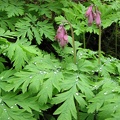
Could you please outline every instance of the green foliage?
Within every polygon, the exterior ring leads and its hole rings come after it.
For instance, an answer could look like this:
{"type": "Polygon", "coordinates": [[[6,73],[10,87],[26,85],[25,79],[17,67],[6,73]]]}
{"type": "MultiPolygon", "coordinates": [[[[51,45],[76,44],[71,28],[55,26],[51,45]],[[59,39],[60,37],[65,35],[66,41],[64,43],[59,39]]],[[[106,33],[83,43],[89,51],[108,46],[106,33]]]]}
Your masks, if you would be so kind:
{"type": "Polygon", "coordinates": [[[23,1],[15,0],[17,1],[11,0],[1,0],[0,3],[0,9],[1,11],[5,11],[6,12],[8,17],[19,16],[24,14],[24,6],[23,8],[24,2],[23,1]]]}
{"type": "Polygon", "coordinates": [[[116,120],[120,119],[120,101],[120,60],[110,56],[106,56],[103,52],[101,55],[101,65],[98,64],[98,53],[89,49],[83,49],[82,46],[81,40],[83,36],[79,40],[80,35],[91,33],[98,34],[98,28],[94,24],[89,28],[85,17],[85,13],[89,5],[92,3],[96,4],[101,12],[102,25],[103,31],[112,24],[119,22],[120,19],[119,14],[120,4],[119,0],[93,0],[86,2],[76,3],[69,0],[39,0],[35,1],[31,0],[1,0],[0,3],[0,120],[29,120],[78,120],[116,120]],[[56,23],[59,24],[64,23],[69,35],[68,37],[69,43],[64,49],[60,47],[54,39],[55,35],[55,30],[57,27],[56,23]],[[74,30],[76,51],[77,52],[76,59],[77,63],[74,65],[73,58],[72,38],[70,34],[70,28],[66,21],[70,22],[74,30]]]}
{"type": "Polygon", "coordinates": [[[16,70],[18,70],[22,69],[22,68],[26,63],[27,62],[28,62],[30,58],[38,54],[38,53],[33,46],[30,46],[26,44],[27,45],[23,45],[21,42],[17,41],[16,43],[10,43],[6,50],[3,52],[7,52],[6,53],[8,57],[11,61],[12,63],[13,61],[13,68],[14,66],[16,70]]]}
{"type": "Polygon", "coordinates": [[[50,39],[53,40],[54,38],[53,36],[55,35],[54,32],[52,24],[48,23],[48,21],[46,20],[42,21],[44,22],[36,21],[39,19],[35,16],[30,15],[32,14],[28,14],[27,16],[22,19],[24,20],[20,20],[16,23],[15,27],[16,25],[16,30],[18,31],[17,35],[19,36],[17,37],[21,37],[23,38],[28,37],[28,40],[31,40],[29,41],[33,40],[34,36],[38,44],[40,44],[42,40],[42,36],[45,35],[45,37],[50,39]]]}

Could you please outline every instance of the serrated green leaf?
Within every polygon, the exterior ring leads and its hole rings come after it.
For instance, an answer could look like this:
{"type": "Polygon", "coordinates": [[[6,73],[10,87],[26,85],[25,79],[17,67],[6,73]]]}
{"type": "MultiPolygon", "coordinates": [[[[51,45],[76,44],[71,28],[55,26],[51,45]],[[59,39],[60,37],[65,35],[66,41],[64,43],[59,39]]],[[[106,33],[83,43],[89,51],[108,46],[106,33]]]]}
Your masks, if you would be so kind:
{"type": "Polygon", "coordinates": [[[12,108],[16,108],[17,103],[20,107],[21,107],[25,109],[27,111],[31,113],[32,113],[32,109],[37,111],[41,110],[40,109],[38,105],[37,98],[35,97],[31,97],[29,93],[22,94],[16,95],[16,93],[13,93],[11,92],[7,94],[2,97],[3,101],[10,107],[12,106],[12,108]]]}
{"type": "Polygon", "coordinates": [[[33,114],[30,114],[23,109],[22,108],[20,109],[18,108],[16,99],[15,98],[14,99],[15,95],[16,94],[12,93],[13,94],[9,93],[6,95],[4,95],[4,98],[2,95],[2,103],[0,105],[0,112],[1,110],[0,115],[0,119],[4,119],[7,120],[5,119],[21,120],[19,119],[27,120],[28,118],[32,120],[36,120],[33,118],[33,114]]]}
{"type": "Polygon", "coordinates": [[[76,99],[80,106],[80,107],[84,108],[87,104],[87,101],[86,103],[85,99],[82,98],[81,94],[79,95],[74,95],[75,99],[76,99]]]}
{"type": "Polygon", "coordinates": [[[9,58],[13,63],[13,67],[14,66],[16,70],[20,70],[28,61],[31,57],[36,55],[37,54],[39,53],[37,52],[35,47],[32,46],[22,45],[22,43],[18,41],[15,43],[10,43],[9,47],[4,51],[8,53],[7,54],[9,58]]]}
{"type": "Polygon", "coordinates": [[[30,21],[20,20],[15,24],[17,32],[17,36],[20,37],[25,38],[27,35],[29,39],[32,40],[33,36],[32,38],[32,34],[30,30],[31,26],[32,25],[28,22],[30,21]]]}
{"type": "Polygon", "coordinates": [[[8,50],[5,50],[9,52],[7,53],[9,58],[12,59],[13,55],[14,55],[15,49],[16,44],[11,43],[7,49],[8,50]]]}
{"type": "Polygon", "coordinates": [[[14,32],[10,32],[9,30],[6,31],[2,28],[0,28],[0,37],[13,38],[14,35],[15,37],[15,33],[14,32]]]}
{"type": "Polygon", "coordinates": [[[8,80],[6,79],[13,75],[16,71],[11,69],[7,70],[6,70],[1,73],[0,74],[0,80],[4,81],[8,80]]]}
{"type": "Polygon", "coordinates": [[[63,79],[60,77],[63,77],[61,73],[53,73],[55,72],[48,74],[47,77],[49,76],[49,77],[43,84],[41,90],[38,95],[39,96],[39,100],[41,103],[41,104],[45,103],[46,105],[47,100],[52,98],[53,90],[55,88],[59,90],[57,91],[60,91],[59,80],[63,79]]]}
{"type": "Polygon", "coordinates": [[[10,17],[22,15],[24,14],[24,7],[23,9],[24,2],[23,1],[19,2],[21,1],[17,2],[19,1],[13,1],[11,0],[7,7],[6,6],[5,11],[7,11],[8,17],[10,17]]]}
{"type": "Polygon", "coordinates": [[[77,114],[74,101],[73,97],[72,96],[64,102],[54,113],[55,115],[60,114],[58,118],[58,120],[62,120],[64,118],[66,120],[72,120],[72,115],[76,120],[77,118],[77,114]]]}
{"type": "Polygon", "coordinates": [[[76,71],[78,70],[77,66],[73,63],[68,63],[66,67],[67,70],[71,70],[76,71]]]}
{"type": "Polygon", "coordinates": [[[30,83],[30,79],[26,79],[28,80],[25,80],[21,88],[22,88],[23,95],[25,92],[26,92],[30,83]]]}
{"type": "Polygon", "coordinates": [[[67,92],[61,93],[63,94],[58,94],[57,97],[55,97],[53,98],[51,103],[53,104],[57,104],[62,102],[66,100],[69,94],[70,94],[68,90],[67,92]]]}
{"type": "Polygon", "coordinates": [[[27,37],[31,40],[29,41],[33,40],[33,34],[30,28],[28,28],[27,31],[27,37]]]}
{"type": "Polygon", "coordinates": [[[56,104],[61,103],[63,104],[54,112],[55,115],[60,114],[58,118],[60,120],[62,120],[64,118],[66,120],[70,120],[68,119],[72,120],[72,118],[73,116],[76,120],[77,118],[77,113],[75,105],[74,96],[76,93],[76,86],[73,86],[71,89],[66,92],[61,93],[56,96],[58,97],[53,98],[51,102],[52,103],[56,104]]]}
{"type": "Polygon", "coordinates": [[[42,39],[42,35],[37,28],[33,27],[32,26],[32,30],[35,36],[37,43],[40,44],[42,39]]]}
{"type": "Polygon", "coordinates": [[[47,78],[51,80],[53,87],[57,89],[59,92],[60,90],[60,83],[63,79],[63,74],[59,71],[54,71],[56,72],[52,72],[46,75],[47,78]]]}
{"type": "Polygon", "coordinates": [[[39,29],[39,33],[40,33],[42,37],[43,33],[47,39],[48,38],[53,41],[55,36],[55,32],[52,24],[48,23],[48,21],[46,20],[42,22],[38,22],[37,25],[39,29]]]}
{"type": "Polygon", "coordinates": [[[23,45],[25,46],[21,46],[23,50],[27,52],[28,53],[32,54],[33,56],[33,54],[37,55],[38,53],[36,48],[34,47],[36,46],[31,46],[23,45]]]}
{"type": "Polygon", "coordinates": [[[27,59],[26,51],[25,53],[21,47],[17,45],[16,47],[15,45],[15,51],[13,59],[14,63],[13,66],[17,69],[15,70],[20,70],[22,67],[23,66],[25,65],[25,61],[28,62],[28,57],[27,59]]]}
{"type": "Polygon", "coordinates": [[[55,17],[55,21],[59,24],[61,24],[63,22],[67,22],[67,21],[64,17],[60,15],[61,16],[55,17]]]}
{"type": "Polygon", "coordinates": [[[77,84],[78,87],[80,91],[81,89],[81,92],[85,94],[87,100],[88,99],[89,99],[93,97],[94,96],[94,92],[93,94],[89,81],[90,80],[86,77],[88,76],[84,76],[84,78],[81,74],[79,77],[80,77],[80,80],[76,80],[78,81],[77,84]]]}
{"type": "Polygon", "coordinates": [[[80,72],[81,71],[88,72],[93,70],[94,68],[94,64],[91,62],[87,60],[84,61],[81,63],[82,62],[78,63],[79,67],[80,72]]]}
{"type": "Polygon", "coordinates": [[[42,104],[46,104],[49,98],[50,100],[52,97],[52,93],[53,89],[52,85],[51,80],[46,80],[43,85],[41,90],[38,95],[40,103],[42,104]]]}
{"type": "Polygon", "coordinates": [[[100,111],[98,115],[100,118],[101,119],[105,119],[113,116],[110,116],[113,114],[114,110],[114,106],[111,104],[109,104],[104,106],[100,109],[101,113],[100,111]]]}

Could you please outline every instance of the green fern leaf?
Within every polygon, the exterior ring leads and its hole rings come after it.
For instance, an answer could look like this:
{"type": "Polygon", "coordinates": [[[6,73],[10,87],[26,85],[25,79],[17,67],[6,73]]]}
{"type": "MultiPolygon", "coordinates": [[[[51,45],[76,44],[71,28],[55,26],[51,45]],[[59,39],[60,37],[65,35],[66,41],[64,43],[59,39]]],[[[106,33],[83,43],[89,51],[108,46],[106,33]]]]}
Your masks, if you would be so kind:
{"type": "Polygon", "coordinates": [[[22,94],[16,95],[16,93],[9,92],[9,93],[3,96],[2,99],[9,107],[14,106],[12,108],[16,107],[16,103],[17,104],[27,111],[31,113],[32,113],[32,109],[38,111],[40,111],[40,109],[38,105],[37,98],[35,97],[31,97],[29,93],[22,94]]]}
{"type": "Polygon", "coordinates": [[[0,3],[0,10],[5,11],[9,4],[8,0],[1,0],[0,3]]]}
{"type": "Polygon", "coordinates": [[[52,103],[57,104],[63,102],[63,104],[53,113],[56,115],[60,114],[58,118],[58,120],[64,120],[62,119],[68,120],[72,120],[72,118],[73,116],[76,120],[77,118],[77,113],[75,105],[74,96],[75,93],[76,95],[76,87],[75,86],[68,91],[57,95],[58,96],[52,99],[52,103]]]}
{"type": "Polygon", "coordinates": [[[78,95],[74,95],[74,96],[76,100],[79,104],[81,108],[86,108],[84,107],[88,104],[87,103],[84,99],[83,100],[84,94],[82,98],[82,94],[78,95]]]}
{"type": "Polygon", "coordinates": [[[0,109],[0,119],[10,119],[17,120],[15,119],[20,120],[20,119],[27,120],[27,119],[36,120],[33,117],[33,115],[31,109],[33,109],[39,111],[38,102],[37,104],[36,99],[34,96],[33,98],[31,97],[28,98],[28,94],[20,95],[17,96],[16,93],[8,92],[10,93],[5,93],[4,96],[1,96],[2,102],[1,100],[0,109]],[[26,101],[29,104],[27,105],[26,106],[26,101]],[[20,110],[18,106],[18,104],[21,108],[20,110]],[[31,114],[28,113],[30,112],[31,114]]]}
{"type": "Polygon", "coordinates": [[[1,28],[3,28],[6,32],[8,29],[8,28],[13,31],[15,31],[15,24],[18,19],[18,18],[13,17],[15,18],[10,18],[8,19],[7,15],[4,13],[6,12],[0,11],[0,22],[1,20],[0,24],[1,28]]]}
{"type": "Polygon", "coordinates": [[[8,47],[6,51],[7,51],[8,56],[12,61],[13,63],[14,61],[14,65],[13,66],[18,70],[22,68],[22,66],[26,65],[25,64],[25,61],[28,62],[28,58],[27,57],[26,52],[22,51],[24,50],[18,45],[20,44],[15,43],[11,43],[9,47],[8,47]]]}
{"type": "Polygon", "coordinates": [[[38,44],[40,44],[42,39],[42,37],[43,33],[42,35],[39,30],[37,29],[39,29],[38,26],[36,28],[36,23],[37,19],[36,16],[31,16],[33,15],[29,14],[27,16],[22,19],[24,20],[20,20],[16,23],[15,27],[16,25],[17,30],[17,34],[18,36],[23,38],[27,36],[30,41],[33,40],[33,35],[35,37],[38,44]]]}
{"type": "Polygon", "coordinates": [[[52,87],[58,89],[56,90],[60,91],[60,87],[59,82],[63,79],[63,75],[62,74],[59,70],[60,69],[59,64],[59,62],[55,60],[53,64],[53,62],[50,58],[50,56],[43,56],[45,57],[39,55],[39,57],[34,57],[34,59],[25,67],[24,71],[21,71],[14,74],[14,76],[11,76],[7,82],[10,83],[6,86],[6,90],[8,90],[8,91],[12,89],[14,89],[15,92],[19,87],[22,89],[23,93],[25,93],[29,89],[32,93],[36,93],[39,92],[41,84],[44,84],[44,78],[47,82],[51,81],[52,87]],[[18,80],[15,80],[16,79],[18,80]]]}
{"type": "Polygon", "coordinates": [[[53,89],[52,85],[51,80],[46,80],[48,81],[45,81],[43,85],[41,90],[38,95],[40,103],[43,104],[45,103],[46,104],[48,100],[48,98],[51,99],[52,97],[52,93],[53,89]]]}
{"type": "Polygon", "coordinates": [[[27,6],[29,7],[29,11],[33,11],[38,12],[40,10],[40,6],[35,4],[28,4],[27,6]]]}
{"type": "Polygon", "coordinates": [[[24,48],[24,46],[21,42],[17,41],[16,43],[11,43],[7,49],[4,51],[6,51],[8,56],[12,62],[14,62],[13,66],[14,66],[16,70],[20,70],[22,67],[23,66],[27,63],[25,62],[28,62],[28,58],[30,58],[31,54],[33,56],[37,54],[38,53],[35,48],[34,51],[32,46],[26,46],[26,44],[24,48]]]}
{"type": "Polygon", "coordinates": [[[3,12],[0,12],[0,14],[2,14],[1,18],[0,19],[1,22],[0,23],[1,28],[6,29],[4,30],[8,30],[7,26],[8,26],[6,21],[8,20],[6,20],[7,18],[3,12]]]}
{"type": "Polygon", "coordinates": [[[31,24],[28,22],[30,21],[20,20],[16,23],[15,27],[16,26],[17,33],[18,37],[26,38],[25,37],[27,36],[31,42],[32,38],[33,40],[33,33],[31,31],[31,24]]]}
{"type": "Polygon", "coordinates": [[[48,74],[44,77],[47,77],[48,79],[44,82],[42,87],[39,93],[38,94],[39,100],[41,103],[42,104],[46,104],[49,98],[50,99],[51,99],[53,94],[53,89],[56,88],[59,92],[60,90],[60,84],[59,83],[63,77],[61,72],[56,73],[58,72],[52,72],[48,74]]]}
{"type": "Polygon", "coordinates": [[[50,40],[54,40],[55,32],[53,27],[52,24],[48,23],[48,21],[46,20],[42,21],[44,22],[39,22],[38,21],[37,26],[39,26],[39,31],[42,36],[44,34],[46,38],[49,38],[50,40]]]}
{"type": "Polygon", "coordinates": [[[16,46],[15,49],[13,61],[14,61],[14,67],[18,70],[22,68],[22,66],[24,66],[26,61],[27,63],[28,61],[28,59],[26,54],[20,46],[16,46]]]}
{"type": "Polygon", "coordinates": [[[37,28],[33,27],[32,26],[32,30],[36,39],[37,43],[40,44],[42,39],[42,37],[40,37],[44,34],[41,34],[37,28]]]}
{"type": "Polygon", "coordinates": [[[0,37],[13,38],[14,35],[15,37],[15,33],[14,32],[10,32],[9,30],[6,31],[2,28],[0,28],[0,37]]]}
{"type": "Polygon", "coordinates": [[[58,14],[59,14],[63,11],[61,9],[63,5],[62,6],[61,1],[59,2],[60,1],[55,2],[57,1],[44,1],[46,2],[41,2],[41,4],[39,5],[30,4],[28,5],[29,9],[29,11],[33,11],[38,12],[39,16],[41,16],[45,15],[47,18],[51,18],[52,16],[52,12],[54,12],[58,14]]]}
{"type": "Polygon", "coordinates": [[[10,17],[22,15],[24,14],[24,7],[23,9],[24,2],[22,1],[17,1],[19,0],[13,1],[15,0],[10,0],[8,5],[5,10],[7,13],[9,18],[10,17]]]}
{"type": "Polygon", "coordinates": [[[54,113],[55,115],[60,114],[58,118],[58,120],[64,120],[62,119],[67,120],[72,120],[72,118],[71,113],[73,115],[75,119],[77,119],[76,114],[77,114],[75,106],[73,97],[69,98],[69,100],[66,100],[54,113]]]}
{"type": "Polygon", "coordinates": [[[25,110],[21,110],[17,108],[12,108],[14,109],[9,108],[4,104],[2,103],[0,106],[0,119],[3,120],[11,119],[14,120],[22,120],[20,119],[24,120],[28,120],[28,119],[32,120],[36,120],[37,119],[33,118],[33,115],[28,113],[28,112],[23,111],[25,110]]]}
{"type": "Polygon", "coordinates": [[[31,16],[33,15],[29,14],[27,16],[22,19],[24,20],[20,20],[16,23],[17,33],[18,36],[23,38],[27,36],[30,41],[33,39],[33,34],[34,36],[35,37],[38,44],[40,44],[42,39],[43,35],[45,35],[45,37],[51,39],[49,40],[54,40],[55,32],[53,27],[52,24],[48,23],[49,22],[45,20],[42,22],[37,22],[37,20],[36,16],[31,16]]]}

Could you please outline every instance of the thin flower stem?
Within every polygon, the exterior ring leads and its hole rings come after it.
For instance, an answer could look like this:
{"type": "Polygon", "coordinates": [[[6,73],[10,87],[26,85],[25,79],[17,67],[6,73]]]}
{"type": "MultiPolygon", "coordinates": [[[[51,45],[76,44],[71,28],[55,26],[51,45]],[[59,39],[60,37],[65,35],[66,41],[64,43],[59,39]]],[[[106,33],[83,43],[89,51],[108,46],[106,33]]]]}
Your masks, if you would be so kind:
{"type": "Polygon", "coordinates": [[[118,39],[117,41],[117,36],[118,24],[116,22],[115,31],[115,55],[117,59],[117,45],[118,39]]]}
{"type": "Polygon", "coordinates": [[[83,40],[84,50],[86,48],[86,44],[85,37],[85,33],[83,33],[83,40]]]}
{"type": "Polygon", "coordinates": [[[75,65],[76,63],[76,54],[75,43],[74,36],[74,32],[72,26],[70,22],[68,22],[70,26],[72,38],[73,49],[74,61],[75,65]]]}
{"type": "Polygon", "coordinates": [[[98,64],[101,65],[101,27],[99,27],[99,37],[98,50],[98,64]]]}

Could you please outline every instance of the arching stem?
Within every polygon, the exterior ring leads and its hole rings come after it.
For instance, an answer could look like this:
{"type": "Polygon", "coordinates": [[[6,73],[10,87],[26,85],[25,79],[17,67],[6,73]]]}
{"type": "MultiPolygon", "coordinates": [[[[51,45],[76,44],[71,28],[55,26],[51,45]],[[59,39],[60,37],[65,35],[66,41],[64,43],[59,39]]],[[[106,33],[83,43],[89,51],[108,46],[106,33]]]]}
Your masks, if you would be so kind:
{"type": "Polygon", "coordinates": [[[98,49],[98,63],[100,67],[101,64],[101,25],[99,28],[99,36],[98,49]]]}
{"type": "Polygon", "coordinates": [[[70,25],[70,26],[72,38],[73,51],[74,61],[75,65],[76,63],[76,52],[75,43],[74,36],[74,32],[72,26],[70,22],[67,23],[70,25]]]}

